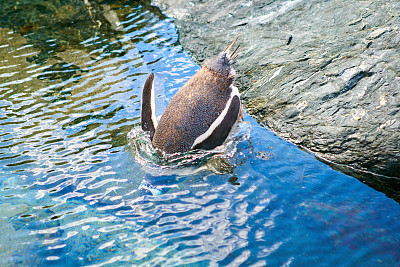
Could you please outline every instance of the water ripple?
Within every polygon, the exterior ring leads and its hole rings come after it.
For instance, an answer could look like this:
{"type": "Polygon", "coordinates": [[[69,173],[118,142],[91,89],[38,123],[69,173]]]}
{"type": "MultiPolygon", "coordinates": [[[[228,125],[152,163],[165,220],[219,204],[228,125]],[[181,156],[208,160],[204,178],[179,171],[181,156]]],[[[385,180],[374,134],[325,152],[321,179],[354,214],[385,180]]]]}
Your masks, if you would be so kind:
{"type": "Polygon", "coordinates": [[[148,138],[140,129],[140,100],[142,85],[150,72],[156,73],[155,80],[157,115],[161,113],[170,98],[198,68],[179,44],[177,31],[171,20],[156,8],[140,2],[112,1],[90,1],[90,7],[83,2],[30,0],[21,2],[6,0],[1,8],[0,43],[0,186],[0,265],[45,265],[70,266],[92,265],[235,266],[282,266],[339,265],[349,258],[349,265],[367,265],[380,264],[394,267],[399,260],[400,218],[398,204],[354,179],[337,172],[263,128],[247,115],[227,142],[213,151],[199,151],[171,158],[159,157],[148,138]]]}

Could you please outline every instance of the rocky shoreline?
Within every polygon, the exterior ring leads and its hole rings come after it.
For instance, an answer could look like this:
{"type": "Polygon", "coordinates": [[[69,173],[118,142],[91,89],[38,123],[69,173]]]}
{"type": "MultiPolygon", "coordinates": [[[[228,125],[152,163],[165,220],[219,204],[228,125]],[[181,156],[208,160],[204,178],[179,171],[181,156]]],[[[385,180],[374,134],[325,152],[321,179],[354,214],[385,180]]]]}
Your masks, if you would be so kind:
{"type": "Polygon", "coordinates": [[[222,49],[229,41],[239,36],[242,52],[235,67],[239,75],[238,82],[247,112],[258,120],[261,124],[297,145],[306,148],[318,157],[331,163],[333,167],[356,176],[358,172],[378,177],[400,177],[400,1],[345,1],[341,0],[323,1],[285,0],[265,1],[211,1],[153,0],[152,4],[157,6],[168,15],[174,18],[180,34],[180,42],[199,64],[222,49]]]}

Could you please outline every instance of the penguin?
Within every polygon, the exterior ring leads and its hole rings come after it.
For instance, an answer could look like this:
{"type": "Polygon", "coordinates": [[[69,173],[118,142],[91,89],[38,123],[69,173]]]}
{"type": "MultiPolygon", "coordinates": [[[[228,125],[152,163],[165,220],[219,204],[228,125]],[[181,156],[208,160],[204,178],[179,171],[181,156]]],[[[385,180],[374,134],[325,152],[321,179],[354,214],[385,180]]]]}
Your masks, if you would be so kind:
{"type": "Polygon", "coordinates": [[[239,91],[233,84],[236,77],[236,73],[232,66],[239,54],[239,45],[230,53],[231,49],[237,40],[233,41],[217,56],[207,60],[203,67],[186,82],[170,100],[158,123],[155,115],[154,92],[154,73],[149,75],[143,87],[141,107],[141,129],[148,134],[156,150],[165,154],[183,153],[192,150],[200,149],[211,150],[224,143],[236,121],[243,119],[243,114],[239,91]]]}

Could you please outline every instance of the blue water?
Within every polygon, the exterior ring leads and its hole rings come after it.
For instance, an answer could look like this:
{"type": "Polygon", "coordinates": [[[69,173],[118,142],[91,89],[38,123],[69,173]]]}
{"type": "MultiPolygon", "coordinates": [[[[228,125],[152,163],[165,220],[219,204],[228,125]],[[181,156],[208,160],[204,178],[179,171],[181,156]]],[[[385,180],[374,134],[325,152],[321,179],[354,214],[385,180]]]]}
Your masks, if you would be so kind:
{"type": "Polygon", "coordinates": [[[139,128],[141,88],[148,74],[155,73],[157,115],[160,115],[171,97],[198,68],[179,44],[177,30],[172,20],[162,14],[154,7],[116,1],[109,4],[92,4],[91,14],[84,16],[87,6],[73,13],[72,5],[56,6],[57,10],[67,10],[71,23],[50,25],[44,18],[52,16],[48,6],[38,5],[38,1],[23,1],[24,9],[16,4],[14,16],[22,16],[18,23],[9,23],[3,18],[0,31],[0,199],[0,266],[39,266],[46,265],[69,266],[133,266],[226,266],[400,266],[400,209],[398,203],[354,178],[336,171],[258,124],[254,119],[247,115],[227,144],[212,155],[195,154],[172,166],[153,160],[148,141],[139,128]],[[17,12],[29,8],[36,19],[17,12]]]}

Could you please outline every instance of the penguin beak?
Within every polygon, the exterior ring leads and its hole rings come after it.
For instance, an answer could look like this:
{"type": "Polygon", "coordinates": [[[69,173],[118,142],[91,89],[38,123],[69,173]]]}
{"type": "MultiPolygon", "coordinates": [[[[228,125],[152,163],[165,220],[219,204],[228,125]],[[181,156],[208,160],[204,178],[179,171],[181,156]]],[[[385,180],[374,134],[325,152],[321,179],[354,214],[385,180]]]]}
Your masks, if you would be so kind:
{"type": "Polygon", "coordinates": [[[229,51],[233,46],[237,40],[238,40],[239,36],[227,46],[223,52],[225,52],[225,53],[229,51]]]}
{"type": "MultiPolygon", "coordinates": [[[[239,53],[239,51],[240,45],[238,45],[234,51],[229,55],[228,56],[228,57],[231,62],[235,61],[239,53]]],[[[227,46],[223,52],[224,53],[228,53],[229,51],[233,46],[236,42],[238,40],[239,36],[227,46]]]]}

